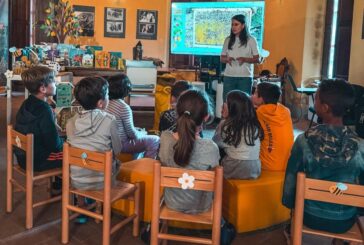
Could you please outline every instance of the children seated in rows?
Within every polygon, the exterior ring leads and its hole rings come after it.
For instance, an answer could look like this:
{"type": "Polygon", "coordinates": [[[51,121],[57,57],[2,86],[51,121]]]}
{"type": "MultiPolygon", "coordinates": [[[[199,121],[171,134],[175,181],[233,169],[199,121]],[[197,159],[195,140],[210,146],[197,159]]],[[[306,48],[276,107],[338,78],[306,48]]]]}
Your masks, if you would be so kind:
{"type": "MultiPolygon", "coordinates": [[[[163,131],[161,135],[161,141],[159,155],[160,160],[163,166],[202,170],[208,170],[218,166],[220,157],[217,145],[210,139],[204,139],[200,138],[199,134],[202,124],[209,119],[209,99],[204,91],[194,90],[188,90],[181,95],[177,101],[176,110],[178,118],[176,132],[168,131],[163,131]]],[[[212,193],[192,190],[183,190],[171,188],[166,188],[164,194],[165,203],[170,208],[181,212],[190,213],[201,213],[209,210],[212,202],[212,193]]]]}
{"type": "Polygon", "coordinates": [[[171,94],[170,101],[171,109],[167,110],[163,112],[162,113],[160,118],[159,129],[160,132],[167,130],[171,131],[175,131],[176,130],[176,126],[177,116],[175,109],[177,101],[180,95],[185,91],[192,89],[192,85],[187,81],[181,80],[180,81],[176,81],[173,85],[171,89],[171,94]]]}
{"type": "Polygon", "coordinates": [[[257,109],[256,110],[257,115],[264,132],[264,138],[261,142],[260,151],[260,158],[263,170],[280,171],[285,171],[288,160],[294,140],[293,127],[289,109],[278,102],[281,92],[280,88],[276,85],[264,82],[257,85],[257,87],[252,97],[252,102],[257,109]]]}
{"type": "MultiPolygon", "coordinates": [[[[71,146],[93,151],[103,152],[113,150],[112,177],[113,182],[119,170],[120,163],[115,157],[121,150],[121,141],[119,136],[117,122],[114,116],[103,110],[108,106],[109,98],[109,88],[108,83],[103,77],[88,77],[83,79],[75,86],[74,91],[75,98],[83,108],[83,110],[67,121],[66,127],[67,139],[71,146]]],[[[74,187],[78,189],[103,189],[104,185],[104,177],[103,173],[82,168],[75,166],[71,166],[71,182],[74,187]]]]}
{"type": "MultiPolygon", "coordinates": [[[[54,71],[48,67],[40,66],[35,66],[23,72],[21,76],[27,90],[29,91],[30,95],[22,104],[16,116],[15,130],[23,134],[33,134],[34,139],[33,166],[34,171],[43,171],[56,168],[60,168],[62,165],[62,158],[63,140],[59,137],[55,122],[55,117],[53,112],[47,101],[47,96],[54,96],[56,93],[56,87],[54,77],[54,71]]],[[[19,166],[24,169],[26,168],[25,152],[17,148],[14,150],[18,161],[19,166]]],[[[56,178],[56,180],[53,184],[53,189],[57,190],[61,190],[61,182],[59,178],[56,178]]]]}
{"type": "MultiPolygon", "coordinates": [[[[282,202],[287,207],[291,209],[295,207],[296,177],[298,172],[304,172],[308,178],[319,179],[338,182],[351,183],[358,183],[358,176],[364,173],[364,140],[360,138],[347,126],[343,126],[343,117],[346,111],[354,103],[354,92],[350,84],[342,80],[336,80],[335,79],[322,81],[315,95],[314,107],[317,114],[322,119],[323,124],[311,128],[305,133],[298,136],[294,144],[288,164],[286,172],[282,202]]],[[[342,233],[348,231],[356,221],[357,211],[355,207],[307,200],[305,202],[303,223],[310,228],[336,233],[342,233]]]]}
{"type": "Polygon", "coordinates": [[[263,131],[258,120],[255,110],[249,96],[244,92],[237,90],[233,90],[227,94],[227,98],[223,106],[221,115],[223,119],[219,124],[214,135],[213,140],[219,147],[223,149],[226,154],[221,160],[224,170],[224,177],[228,179],[255,179],[259,177],[261,172],[261,163],[259,158],[260,146],[260,141],[263,136],[263,131]]]}
{"type": "Polygon", "coordinates": [[[139,130],[134,127],[132,111],[130,107],[123,99],[128,96],[131,90],[131,84],[129,78],[124,74],[121,74],[112,76],[106,78],[109,83],[109,95],[110,99],[109,104],[106,110],[109,113],[115,116],[117,125],[118,133],[120,137],[122,146],[121,152],[134,154],[139,153],[144,153],[144,157],[151,158],[155,159],[157,155],[159,146],[159,137],[154,135],[147,135],[145,131],[139,130]]]}

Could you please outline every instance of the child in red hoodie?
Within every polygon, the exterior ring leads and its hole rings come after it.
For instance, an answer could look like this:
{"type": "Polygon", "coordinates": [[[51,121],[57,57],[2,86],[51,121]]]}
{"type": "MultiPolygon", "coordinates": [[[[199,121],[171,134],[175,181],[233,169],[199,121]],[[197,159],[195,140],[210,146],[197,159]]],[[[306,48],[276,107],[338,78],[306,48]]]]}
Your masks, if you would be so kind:
{"type": "Polygon", "coordinates": [[[281,92],[280,88],[276,85],[269,83],[259,83],[251,98],[254,105],[257,109],[256,112],[261,125],[264,131],[264,138],[261,143],[260,152],[260,158],[263,170],[280,171],[285,171],[290,154],[294,141],[293,126],[289,109],[278,102],[281,92]]]}

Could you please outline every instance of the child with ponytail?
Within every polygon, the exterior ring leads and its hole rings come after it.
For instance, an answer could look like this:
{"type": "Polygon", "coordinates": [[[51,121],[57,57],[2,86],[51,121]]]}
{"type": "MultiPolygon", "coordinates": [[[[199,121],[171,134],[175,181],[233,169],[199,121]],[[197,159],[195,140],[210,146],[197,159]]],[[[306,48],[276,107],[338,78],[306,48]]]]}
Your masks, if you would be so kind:
{"type": "MultiPolygon", "coordinates": [[[[176,107],[177,115],[177,132],[167,131],[162,132],[160,140],[160,145],[159,158],[163,166],[200,170],[210,170],[218,165],[219,153],[217,145],[210,139],[202,139],[199,135],[202,128],[202,124],[208,120],[210,110],[209,99],[204,91],[196,90],[188,90],[179,97],[176,107]]],[[[164,196],[166,205],[170,208],[181,212],[190,213],[201,213],[209,210],[212,203],[212,193],[208,192],[192,190],[184,190],[172,188],[165,188],[164,196]]]]}

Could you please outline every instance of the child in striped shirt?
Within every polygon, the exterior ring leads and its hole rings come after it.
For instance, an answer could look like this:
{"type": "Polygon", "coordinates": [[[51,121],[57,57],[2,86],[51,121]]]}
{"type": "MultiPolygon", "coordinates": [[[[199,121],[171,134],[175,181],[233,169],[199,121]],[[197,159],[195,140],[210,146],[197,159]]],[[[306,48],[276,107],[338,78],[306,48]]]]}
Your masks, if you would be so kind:
{"type": "Polygon", "coordinates": [[[141,131],[134,127],[132,112],[130,107],[123,99],[128,96],[131,90],[131,84],[129,78],[124,74],[119,74],[105,78],[109,81],[109,96],[110,100],[106,111],[115,116],[116,118],[118,128],[118,132],[121,139],[123,153],[132,153],[130,154],[144,153],[144,157],[151,158],[155,159],[157,155],[159,147],[159,137],[154,135],[146,135],[146,131],[141,131]]]}

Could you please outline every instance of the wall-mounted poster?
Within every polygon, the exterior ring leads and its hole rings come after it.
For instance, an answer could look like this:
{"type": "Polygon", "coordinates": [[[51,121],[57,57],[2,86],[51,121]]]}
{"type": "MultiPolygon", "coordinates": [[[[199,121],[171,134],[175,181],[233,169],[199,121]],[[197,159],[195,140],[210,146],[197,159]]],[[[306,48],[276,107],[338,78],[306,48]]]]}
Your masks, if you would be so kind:
{"type": "Polygon", "coordinates": [[[158,17],[158,11],[154,10],[137,10],[137,25],[136,38],[139,39],[143,39],[156,40],[157,38],[158,17]]]}
{"type": "Polygon", "coordinates": [[[114,8],[106,7],[104,13],[105,11],[104,18],[104,36],[107,37],[121,38],[125,38],[125,22],[126,18],[125,16],[126,12],[125,8],[114,8]]]}
{"type": "Polygon", "coordinates": [[[80,35],[83,36],[94,36],[94,31],[95,11],[95,7],[90,6],[86,6],[74,5],[73,7],[75,14],[78,18],[80,25],[83,31],[80,35]]]}
{"type": "Polygon", "coordinates": [[[9,0],[0,0],[0,84],[7,81],[6,80],[5,76],[3,76],[3,72],[4,74],[8,68],[8,53],[9,55],[8,46],[9,33],[8,22],[8,18],[9,0]]]}

